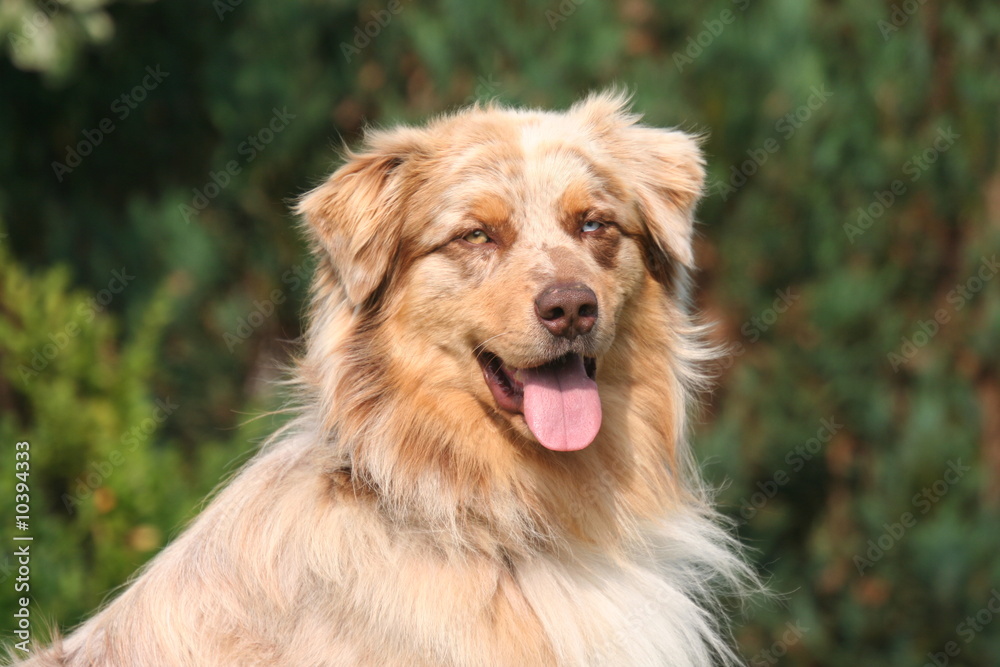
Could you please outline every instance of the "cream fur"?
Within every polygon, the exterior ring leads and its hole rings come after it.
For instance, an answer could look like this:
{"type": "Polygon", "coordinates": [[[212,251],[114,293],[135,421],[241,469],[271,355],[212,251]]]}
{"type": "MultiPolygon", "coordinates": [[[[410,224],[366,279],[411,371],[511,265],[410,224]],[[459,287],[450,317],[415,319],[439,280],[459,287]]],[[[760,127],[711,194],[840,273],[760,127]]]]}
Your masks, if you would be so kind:
{"type": "Polygon", "coordinates": [[[474,107],[419,127],[370,132],[363,149],[300,203],[319,261],[304,355],[296,369],[301,414],[228,484],[186,531],[147,566],[120,596],[76,630],[25,665],[484,665],[665,665],[696,667],[735,663],[718,595],[741,595],[754,587],[755,577],[711,509],[686,441],[686,410],[703,379],[697,370],[710,358],[679,296],[691,259],[692,214],[704,181],[700,151],[690,135],[640,126],[620,93],[593,95],[564,113],[474,107]],[[475,359],[482,345],[520,367],[536,364],[568,350],[596,357],[605,422],[595,443],[578,453],[549,452],[533,441],[522,420],[495,407],[475,359]],[[567,277],[588,282],[599,296],[601,316],[592,335],[559,348],[538,329],[530,305],[541,286],[567,277]],[[584,242],[569,232],[576,208],[599,211],[616,226],[602,241],[584,242]],[[507,239],[494,251],[469,250],[452,241],[472,217],[507,239]]]}

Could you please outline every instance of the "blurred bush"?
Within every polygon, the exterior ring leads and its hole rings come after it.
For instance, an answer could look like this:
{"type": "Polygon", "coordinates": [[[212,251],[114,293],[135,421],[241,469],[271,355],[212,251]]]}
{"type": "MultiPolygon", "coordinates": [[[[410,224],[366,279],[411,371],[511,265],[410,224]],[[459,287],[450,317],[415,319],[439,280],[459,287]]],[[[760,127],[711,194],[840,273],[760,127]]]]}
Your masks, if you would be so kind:
{"type": "MultiPolygon", "coordinates": [[[[162,438],[160,426],[179,411],[193,409],[183,397],[153,395],[151,384],[158,361],[161,335],[174,299],[170,289],[160,290],[150,299],[133,332],[123,340],[116,320],[105,308],[128,288],[128,272],[117,272],[106,289],[91,297],[69,288],[67,271],[60,267],[34,275],[23,271],[0,245],[0,402],[5,408],[0,417],[0,436],[9,462],[0,481],[0,494],[12,501],[2,504],[4,524],[16,535],[32,536],[31,593],[45,616],[71,622],[87,612],[165,542],[169,534],[186,519],[200,496],[208,492],[225,472],[227,454],[221,444],[202,441],[195,458],[186,458],[181,447],[162,438]],[[30,489],[30,510],[26,530],[16,530],[13,501],[17,482],[26,482],[30,489]],[[20,466],[21,477],[14,477],[14,442],[29,442],[29,467],[20,466]]],[[[6,557],[0,570],[0,606],[14,609],[16,563],[6,557]]]]}
{"type": "MultiPolygon", "coordinates": [[[[32,440],[37,607],[69,626],[162,545],[213,484],[273,426],[267,419],[240,426],[251,415],[281,402],[269,384],[294,346],[309,270],[287,203],[327,173],[341,140],[354,141],[364,124],[415,121],[479,98],[561,108],[595,87],[626,83],[650,123],[707,132],[710,191],[701,209],[699,303],[731,350],[696,433],[699,452],[758,561],[787,600],[752,610],[737,635],[751,665],[921,665],[956,641],[954,664],[990,665],[1000,653],[1000,621],[981,613],[1000,584],[997,476],[1000,472],[1000,286],[992,258],[1000,247],[999,82],[1000,8],[985,2],[915,3],[717,1],[684,5],[653,1],[514,3],[263,2],[222,0],[212,3],[4,3],[0,26],[10,58],[0,61],[0,87],[11,104],[0,105],[0,217],[7,225],[0,271],[0,433],[7,462],[14,440],[32,440]],[[123,266],[132,278],[40,371],[26,379],[19,371],[106,289],[123,266]],[[101,471],[130,430],[155,417],[159,399],[179,405],[106,476],[101,471]],[[61,500],[94,474],[97,488],[71,509],[61,500]]],[[[0,606],[12,605],[9,584],[3,584],[0,606]]]]}

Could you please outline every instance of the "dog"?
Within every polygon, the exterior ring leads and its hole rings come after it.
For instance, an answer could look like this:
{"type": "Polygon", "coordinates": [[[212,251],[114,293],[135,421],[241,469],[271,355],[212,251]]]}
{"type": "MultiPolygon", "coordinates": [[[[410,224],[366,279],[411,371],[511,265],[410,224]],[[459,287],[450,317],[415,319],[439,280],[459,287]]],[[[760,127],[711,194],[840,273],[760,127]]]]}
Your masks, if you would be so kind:
{"type": "Polygon", "coordinates": [[[122,593],[83,625],[23,664],[41,666],[293,665],[298,666],[432,666],[664,665],[692,667],[737,663],[724,604],[753,590],[755,576],[701,481],[686,438],[687,414],[713,354],[688,306],[694,210],[704,185],[703,159],[696,136],[643,125],[623,92],[594,93],[563,113],[476,105],[417,127],[369,130],[359,151],[296,205],[317,260],[303,354],[295,363],[300,411],[219,494],[183,534],[149,563],[122,593]]]}

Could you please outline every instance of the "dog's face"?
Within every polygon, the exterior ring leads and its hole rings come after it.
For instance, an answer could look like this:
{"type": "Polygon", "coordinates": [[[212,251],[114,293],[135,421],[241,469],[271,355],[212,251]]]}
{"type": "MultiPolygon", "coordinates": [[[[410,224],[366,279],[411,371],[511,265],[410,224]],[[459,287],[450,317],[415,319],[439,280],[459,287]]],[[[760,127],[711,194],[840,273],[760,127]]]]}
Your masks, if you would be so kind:
{"type": "Polygon", "coordinates": [[[623,111],[623,99],[597,95],[563,114],[477,109],[439,120],[426,128],[383,131],[370,138],[366,152],[354,155],[328,182],[306,197],[300,207],[334,266],[344,296],[358,312],[367,312],[393,339],[399,365],[418,364],[425,383],[446,393],[463,392],[523,437],[556,451],[579,450],[593,442],[602,425],[601,384],[615,370],[604,367],[629,352],[621,331],[651,293],[664,299],[691,260],[691,214],[703,181],[700,154],[694,140],[683,133],[643,127],[623,111]]]}

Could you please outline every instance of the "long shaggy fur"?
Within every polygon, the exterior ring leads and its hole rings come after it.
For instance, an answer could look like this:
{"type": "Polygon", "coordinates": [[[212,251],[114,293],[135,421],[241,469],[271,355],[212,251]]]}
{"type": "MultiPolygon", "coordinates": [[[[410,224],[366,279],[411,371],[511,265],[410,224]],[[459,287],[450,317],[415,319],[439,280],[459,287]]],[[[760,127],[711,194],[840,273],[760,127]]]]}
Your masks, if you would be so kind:
{"type": "Polygon", "coordinates": [[[253,459],[178,539],[154,559],[120,596],[75,631],[23,664],[36,666],[133,665],[483,665],[664,665],[704,667],[735,663],[718,599],[752,589],[755,578],[709,504],[686,440],[686,413],[712,352],[704,347],[680,296],[691,263],[692,214],[704,181],[697,141],[684,133],[641,126],[620,93],[594,95],[564,113],[474,107],[419,127],[370,132],[363,147],[298,206],[319,260],[304,354],[296,368],[300,414],[253,459]],[[592,284],[602,303],[598,327],[572,351],[596,357],[604,422],[595,442],[580,452],[549,452],[533,441],[520,416],[505,413],[493,403],[475,358],[487,349],[522,367],[543,362],[556,347],[537,330],[530,304],[541,286],[568,276],[592,284]],[[564,231],[578,213],[596,208],[612,223],[604,240],[582,242],[564,231]],[[469,218],[489,225],[503,241],[491,256],[455,244],[469,218]]]}

